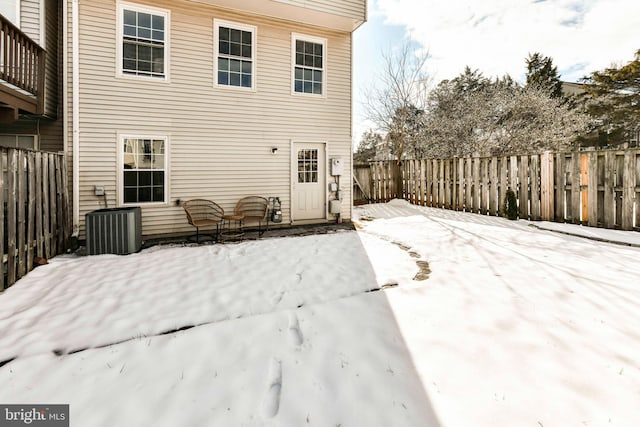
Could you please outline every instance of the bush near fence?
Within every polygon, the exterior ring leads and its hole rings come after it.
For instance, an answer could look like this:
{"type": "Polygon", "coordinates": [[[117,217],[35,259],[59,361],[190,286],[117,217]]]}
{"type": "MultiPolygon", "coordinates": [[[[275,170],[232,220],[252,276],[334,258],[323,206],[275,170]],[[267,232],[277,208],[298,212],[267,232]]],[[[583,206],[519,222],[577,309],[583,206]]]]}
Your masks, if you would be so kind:
{"type": "Polygon", "coordinates": [[[519,217],[525,219],[577,223],[591,226],[640,231],[640,149],[560,153],[546,153],[535,155],[441,159],[429,159],[373,162],[367,165],[354,165],[354,203],[385,202],[395,198],[401,198],[418,205],[465,211],[488,215],[499,215],[507,189],[512,189],[517,195],[519,217]]]}
{"type": "Polygon", "coordinates": [[[63,154],[6,148],[0,148],[0,164],[3,172],[0,176],[0,205],[5,208],[0,210],[0,222],[4,224],[0,229],[0,253],[3,257],[3,269],[0,275],[0,292],[12,285],[20,278],[33,269],[35,258],[49,259],[65,251],[71,229],[69,220],[66,165],[65,158],[63,154]]]}

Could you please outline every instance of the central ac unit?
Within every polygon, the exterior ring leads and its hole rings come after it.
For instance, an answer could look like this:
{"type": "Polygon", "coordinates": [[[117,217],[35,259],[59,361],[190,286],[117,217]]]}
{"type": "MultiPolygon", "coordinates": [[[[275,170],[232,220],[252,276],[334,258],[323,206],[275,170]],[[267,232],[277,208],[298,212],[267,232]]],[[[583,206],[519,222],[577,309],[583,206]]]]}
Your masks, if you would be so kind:
{"type": "Polygon", "coordinates": [[[86,246],[88,255],[111,254],[125,255],[139,251],[142,245],[141,228],[141,211],[140,207],[127,207],[125,208],[119,208],[101,209],[87,213],[85,217],[86,222],[86,246]]]}

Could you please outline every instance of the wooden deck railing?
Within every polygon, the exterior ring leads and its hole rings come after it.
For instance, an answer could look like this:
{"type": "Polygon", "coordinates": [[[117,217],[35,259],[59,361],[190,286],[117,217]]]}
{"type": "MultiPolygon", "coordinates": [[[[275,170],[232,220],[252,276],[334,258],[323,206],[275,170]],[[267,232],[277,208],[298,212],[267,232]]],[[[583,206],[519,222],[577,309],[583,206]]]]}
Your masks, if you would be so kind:
{"type": "Polygon", "coordinates": [[[0,14],[0,79],[13,87],[0,83],[2,94],[11,96],[11,102],[6,102],[10,105],[34,114],[41,114],[43,110],[43,101],[45,65],[45,51],[5,17],[0,14]]]}

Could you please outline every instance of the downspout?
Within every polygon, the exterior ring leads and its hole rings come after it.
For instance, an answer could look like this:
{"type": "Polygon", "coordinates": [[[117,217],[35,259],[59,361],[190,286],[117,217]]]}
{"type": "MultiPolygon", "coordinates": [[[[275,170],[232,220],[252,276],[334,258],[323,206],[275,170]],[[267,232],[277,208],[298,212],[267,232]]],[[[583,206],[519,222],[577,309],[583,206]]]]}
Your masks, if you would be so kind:
{"type": "MultiPolygon", "coordinates": [[[[67,163],[67,167],[69,167],[69,130],[68,126],[69,120],[69,111],[68,104],[69,100],[68,81],[69,73],[68,60],[69,56],[68,45],[68,35],[69,31],[68,24],[68,2],[65,0],[62,3],[62,25],[63,29],[62,34],[62,113],[63,150],[65,155],[65,160],[67,163]]],[[[73,167],[73,158],[72,160],[71,167],[73,167]]]]}
{"type": "MultiPolygon", "coordinates": [[[[349,218],[352,223],[354,218],[353,211],[354,198],[353,191],[354,170],[353,157],[354,139],[353,141],[354,133],[353,131],[354,109],[353,101],[354,97],[354,86],[353,82],[354,74],[353,47],[353,31],[350,34],[350,87],[351,92],[350,101],[350,169],[350,179],[348,185],[350,197],[350,208],[349,218]]],[[[366,13],[366,0],[365,2],[365,15],[366,13]]]]}
{"type": "Polygon", "coordinates": [[[79,122],[79,33],[78,0],[72,0],[72,151],[73,174],[72,178],[73,186],[73,236],[77,238],[79,234],[79,219],[80,215],[79,200],[79,191],[80,187],[79,183],[80,177],[79,154],[79,133],[80,129],[79,122]]]}

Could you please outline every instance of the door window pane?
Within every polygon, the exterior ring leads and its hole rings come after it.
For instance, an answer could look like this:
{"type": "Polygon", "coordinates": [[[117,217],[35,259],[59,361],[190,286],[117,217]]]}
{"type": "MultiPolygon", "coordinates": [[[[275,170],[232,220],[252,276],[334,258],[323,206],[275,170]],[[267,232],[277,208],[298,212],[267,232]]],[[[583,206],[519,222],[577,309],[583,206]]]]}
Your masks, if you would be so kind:
{"type": "Polygon", "coordinates": [[[318,149],[302,149],[298,151],[298,183],[318,183],[318,149]]]}

